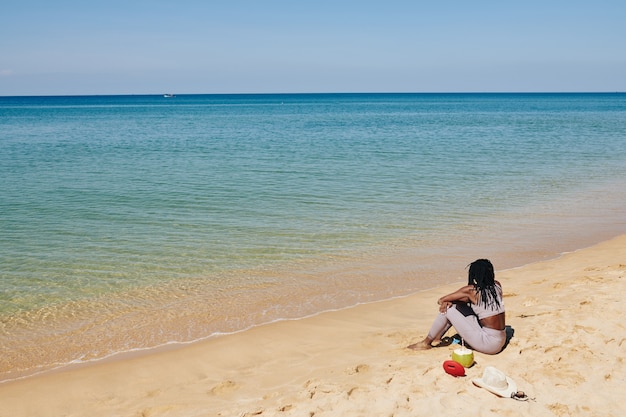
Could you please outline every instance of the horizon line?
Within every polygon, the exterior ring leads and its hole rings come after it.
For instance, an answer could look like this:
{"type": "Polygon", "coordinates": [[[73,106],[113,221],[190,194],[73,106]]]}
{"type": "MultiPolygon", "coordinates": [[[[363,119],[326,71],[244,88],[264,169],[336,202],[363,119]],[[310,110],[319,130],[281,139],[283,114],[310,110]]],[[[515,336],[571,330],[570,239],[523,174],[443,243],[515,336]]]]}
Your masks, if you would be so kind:
{"type": "Polygon", "coordinates": [[[464,94],[491,94],[495,95],[502,94],[624,94],[626,91],[482,91],[416,92],[396,92],[390,91],[388,92],[272,92],[256,92],[218,93],[122,93],[100,94],[41,94],[19,95],[0,95],[0,98],[55,97],[88,97],[153,96],[168,96],[174,98],[180,96],[245,96],[278,95],[286,96],[291,95],[393,95],[432,95],[455,94],[459,95],[464,94]]]}

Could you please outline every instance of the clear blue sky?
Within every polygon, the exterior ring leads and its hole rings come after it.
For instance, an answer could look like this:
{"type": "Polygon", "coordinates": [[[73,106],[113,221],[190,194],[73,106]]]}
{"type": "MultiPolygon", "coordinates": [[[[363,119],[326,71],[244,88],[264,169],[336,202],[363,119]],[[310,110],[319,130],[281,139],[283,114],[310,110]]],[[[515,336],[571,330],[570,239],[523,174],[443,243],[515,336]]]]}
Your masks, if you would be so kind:
{"type": "Polygon", "coordinates": [[[0,96],[17,95],[196,93],[347,92],[626,91],[626,0],[433,1],[365,0],[127,0],[120,1],[22,0],[1,2],[0,9],[0,96]]]}

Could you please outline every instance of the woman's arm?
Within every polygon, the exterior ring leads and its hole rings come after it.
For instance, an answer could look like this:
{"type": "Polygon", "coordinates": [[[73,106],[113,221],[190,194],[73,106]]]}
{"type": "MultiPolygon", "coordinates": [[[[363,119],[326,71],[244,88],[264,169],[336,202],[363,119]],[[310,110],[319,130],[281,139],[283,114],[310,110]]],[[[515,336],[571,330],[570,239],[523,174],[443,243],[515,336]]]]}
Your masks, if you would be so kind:
{"type": "Polygon", "coordinates": [[[467,285],[454,292],[449,294],[442,297],[437,301],[440,306],[456,302],[476,302],[476,292],[473,285],[467,285]]]}

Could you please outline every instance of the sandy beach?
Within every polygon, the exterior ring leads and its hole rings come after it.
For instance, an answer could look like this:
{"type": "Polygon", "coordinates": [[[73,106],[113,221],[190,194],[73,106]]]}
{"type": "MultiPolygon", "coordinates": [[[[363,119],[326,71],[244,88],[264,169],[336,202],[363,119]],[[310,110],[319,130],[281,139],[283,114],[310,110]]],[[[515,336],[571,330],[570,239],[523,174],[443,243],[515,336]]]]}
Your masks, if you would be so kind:
{"type": "Polygon", "coordinates": [[[626,234],[605,242],[553,259],[503,271],[496,269],[497,278],[504,286],[507,323],[515,333],[503,353],[492,356],[475,353],[475,365],[467,369],[465,377],[456,378],[446,374],[441,366],[458,344],[415,353],[405,347],[425,336],[437,311],[436,298],[456,289],[462,282],[429,290],[403,298],[363,305],[295,321],[283,321],[181,347],[100,361],[0,385],[0,417],[37,416],[317,416],[412,416],[465,414],[475,416],[621,416],[626,409],[621,397],[626,380],[623,356],[626,335],[620,296],[626,292],[626,234]],[[496,367],[516,382],[518,388],[531,398],[524,402],[501,398],[473,384],[471,379],[481,377],[487,365],[496,367]]]}

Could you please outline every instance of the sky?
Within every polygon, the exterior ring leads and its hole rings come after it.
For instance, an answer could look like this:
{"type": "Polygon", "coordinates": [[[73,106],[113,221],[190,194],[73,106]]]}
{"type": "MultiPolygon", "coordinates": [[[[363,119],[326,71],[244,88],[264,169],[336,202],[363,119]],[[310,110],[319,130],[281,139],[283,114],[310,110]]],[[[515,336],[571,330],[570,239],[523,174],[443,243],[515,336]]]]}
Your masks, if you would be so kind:
{"type": "Polygon", "coordinates": [[[2,0],[0,7],[0,96],[37,95],[179,94],[369,92],[626,92],[626,2],[622,0],[433,1],[371,0],[72,0],[2,0]]]}

